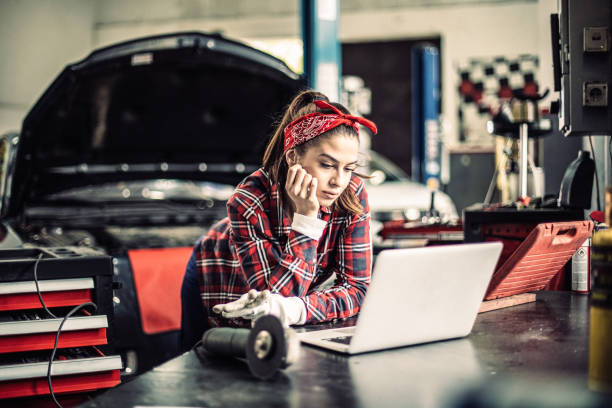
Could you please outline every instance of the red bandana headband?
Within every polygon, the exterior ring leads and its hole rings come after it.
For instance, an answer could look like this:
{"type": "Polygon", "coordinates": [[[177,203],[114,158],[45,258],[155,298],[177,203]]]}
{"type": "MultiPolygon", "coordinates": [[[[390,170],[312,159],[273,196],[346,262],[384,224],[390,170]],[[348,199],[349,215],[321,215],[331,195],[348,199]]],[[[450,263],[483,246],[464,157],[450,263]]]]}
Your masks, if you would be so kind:
{"type": "Polygon", "coordinates": [[[375,134],[377,133],[377,126],[371,121],[364,118],[345,114],[329,103],[321,100],[317,100],[313,102],[320,108],[333,110],[334,114],[329,114],[317,112],[311,113],[298,118],[291,122],[284,130],[284,152],[295,146],[299,145],[340,125],[346,125],[351,126],[358,134],[358,124],[365,126],[375,134]]]}

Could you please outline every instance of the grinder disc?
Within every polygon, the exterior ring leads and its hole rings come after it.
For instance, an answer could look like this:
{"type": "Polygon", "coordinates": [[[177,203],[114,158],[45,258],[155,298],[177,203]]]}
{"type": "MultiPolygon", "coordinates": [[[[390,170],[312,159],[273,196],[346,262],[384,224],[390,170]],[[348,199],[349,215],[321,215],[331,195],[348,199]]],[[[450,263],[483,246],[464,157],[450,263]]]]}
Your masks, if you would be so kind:
{"type": "Polygon", "coordinates": [[[251,373],[255,376],[261,379],[267,379],[272,377],[278,369],[284,366],[287,354],[287,346],[283,327],[279,319],[272,315],[264,315],[256,320],[254,327],[250,331],[247,342],[246,355],[251,373]]]}

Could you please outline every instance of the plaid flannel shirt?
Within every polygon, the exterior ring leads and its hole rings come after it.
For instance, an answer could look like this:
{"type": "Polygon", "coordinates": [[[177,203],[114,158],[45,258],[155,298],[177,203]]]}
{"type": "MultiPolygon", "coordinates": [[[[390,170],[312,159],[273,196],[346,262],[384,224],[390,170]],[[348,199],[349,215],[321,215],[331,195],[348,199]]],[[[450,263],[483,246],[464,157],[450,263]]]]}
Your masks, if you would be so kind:
{"type": "Polygon", "coordinates": [[[229,322],[220,318],[211,310],[214,305],[234,301],[250,289],[269,290],[287,297],[295,296],[301,298],[306,306],[306,322],[317,322],[353,316],[358,312],[371,278],[371,246],[369,205],[363,181],[353,174],[348,188],[354,191],[364,209],[364,214],[356,216],[322,206],[318,216],[327,223],[319,240],[313,239],[291,228],[291,221],[280,204],[280,193],[262,168],[241,181],[227,205],[228,217],[218,222],[196,244],[196,255],[201,295],[212,326],[225,325],[244,325],[243,321],[234,320],[229,322]],[[335,273],[335,280],[331,286],[319,287],[335,273]]]}

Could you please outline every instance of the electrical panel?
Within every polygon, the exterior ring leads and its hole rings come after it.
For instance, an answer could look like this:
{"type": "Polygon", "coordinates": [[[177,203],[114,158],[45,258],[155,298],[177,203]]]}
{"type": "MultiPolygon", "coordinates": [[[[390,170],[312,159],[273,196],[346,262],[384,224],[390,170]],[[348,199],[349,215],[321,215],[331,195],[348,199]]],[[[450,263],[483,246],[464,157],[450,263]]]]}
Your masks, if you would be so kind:
{"type": "Polygon", "coordinates": [[[553,49],[553,59],[555,71],[555,90],[561,90],[559,110],[559,127],[564,136],[612,135],[612,100],[609,94],[609,89],[612,84],[612,54],[611,50],[612,2],[608,0],[560,0],[560,14],[552,16],[551,21],[553,49]]]}

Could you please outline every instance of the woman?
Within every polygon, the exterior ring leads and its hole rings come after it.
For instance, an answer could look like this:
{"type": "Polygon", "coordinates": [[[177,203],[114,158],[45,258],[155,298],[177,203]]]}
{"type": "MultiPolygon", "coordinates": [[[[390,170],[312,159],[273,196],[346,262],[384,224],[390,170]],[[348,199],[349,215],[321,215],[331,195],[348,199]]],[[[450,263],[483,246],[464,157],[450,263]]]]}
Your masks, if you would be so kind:
{"type": "MultiPolygon", "coordinates": [[[[355,315],[358,311],[370,281],[371,267],[370,215],[367,194],[362,181],[354,172],[357,167],[359,143],[358,124],[362,124],[376,134],[376,125],[365,119],[349,115],[347,109],[338,104],[330,104],[325,95],[312,91],[304,91],[297,95],[289,106],[266,149],[262,167],[241,182],[228,202],[228,217],[217,223],[196,243],[182,289],[183,302],[187,304],[189,284],[194,285],[196,275],[200,286],[201,300],[210,326],[229,325],[240,326],[264,313],[276,314],[285,325],[318,322],[355,315]]],[[[184,320],[194,318],[183,306],[184,320]]],[[[190,342],[205,328],[200,326],[190,342]]]]}

